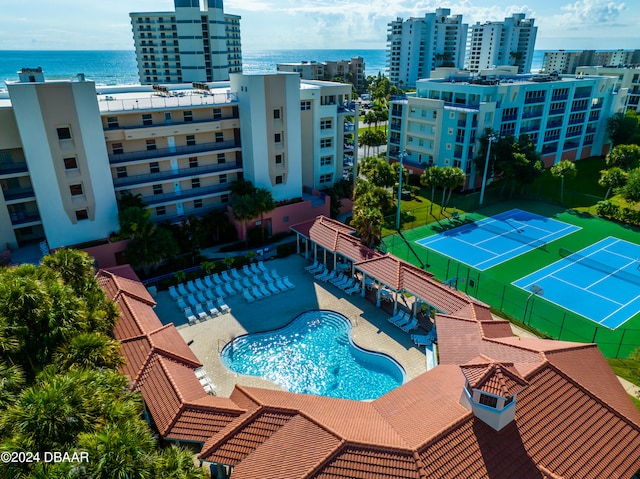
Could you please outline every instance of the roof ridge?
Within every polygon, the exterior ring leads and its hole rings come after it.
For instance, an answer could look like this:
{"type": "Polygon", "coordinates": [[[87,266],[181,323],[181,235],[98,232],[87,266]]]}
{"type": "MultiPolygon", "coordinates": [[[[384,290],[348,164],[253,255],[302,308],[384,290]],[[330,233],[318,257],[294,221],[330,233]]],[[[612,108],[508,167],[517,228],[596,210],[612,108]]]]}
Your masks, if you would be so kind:
{"type": "Polygon", "coordinates": [[[211,405],[199,404],[189,401],[183,403],[185,407],[196,409],[203,411],[212,411],[216,412],[222,410],[232,412],[238,412],[239,410],[244,411],[241,415],[248,411],[237,405],[235,406],[239,409],[233,409],[229,407],[220,405],[211,405]]]}
{"type": "Polygon", "coordinates": [[[416,450],[418,453],[447,435],[451,431],[457,428],[464,423],[475,417],[472,411],[468,410],[461,417],[456,420],[443,428],[439,431],[434,434],[424,442],[416,447],[416,450]]]}

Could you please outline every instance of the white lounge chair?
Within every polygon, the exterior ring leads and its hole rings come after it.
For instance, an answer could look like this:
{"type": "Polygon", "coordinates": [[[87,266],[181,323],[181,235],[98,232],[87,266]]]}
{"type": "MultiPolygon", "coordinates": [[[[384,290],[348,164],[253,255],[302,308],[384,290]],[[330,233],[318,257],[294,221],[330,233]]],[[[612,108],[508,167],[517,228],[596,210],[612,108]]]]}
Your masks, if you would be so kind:
{"type": "Polygon", "coordinates": [[[220,309],[223,314],[230,313],[231,309],[224,301],[223,298],[218,298],[218,304],[220,309]]]}
{"type": "Polygon", "coordinates": [[[425,335],[411,334],[411,338],[417,346],[426,346],[431,345],[432,341],[431,342],[431,337],[429,334],[425,335]]]}
{"type": "Polygon", "coordinates": [[[215,285],[211,278],[211,276],[206,276],[204,279],[204,281],[205,285],[209,288],[211,288],[215,287],[215,285]]]}
{"type": "Polygon", "coordinates": [[[259,285],[258,287],[261,293],[266,297],[271,296],[271,292],[267,289],[265,285],[261,283],[260,287],[259,285]]]}
{"type": "Polygon", "coordinates": [[[213,291],[214,290],[207,290],[205,293],[206,298],[208,298],[208,300],[215,300],[216,296],[217,297],[213,291]]]}
{"type": "Polygon", "coordinates": [[[283,292],[288,290],[289,288],[285,285],[283,283],[281,278],[277,278],[275,284],[276,282],[276,286],[283,292]]]}
{"type": "Polygon", "coordinates": [[[275,278],[273,278],[269,275],[268,271],[266,272],[264,272],[263,275],[262,275],[267,283],[272,282],[273,282],[275,278]]]}
{"type": "Polygon", "coordinates": [[[243,264],[243,273],[248,277],[249,277],[253,276],[253,272],[250,271],[249,266],[245,264],[244,266],[243,264]]]}
{"type": "Polygon", "coordinates": [[[230,283],[226,283],[224,287],[225,291],[230,295],[234,295],[236,292],[236,290],[232,287],[231,282],[230,283]]]}
{"type": "Polygon", "coordinates": [[[272,292],[275,294],[281,293],[280,292],[280,291],[274,283],[275,282],[268,282],[267,284],[267,288],[272,292]]]}
{"type": "Polygon", "coordinates": [[[208,375],[206,371],[204,368],[199,368],[194,371],[197,378],[200,379],[208,375]]]}
{"type": "Polygon", "coordinates": [[[326,269],[324,264],[320,263],[318,263],[318,265],[313,269],[307,271],[313,275],[318,274],[326,269]]]}
{"type": "Polygon", "coordinates": [[[395,321],[394,324],[398,327],[402,328],[406,326],[412,322],[412,319],[410,314],[409,313],[405,313],[403,317],[395,321]]]}
{"type": "Polygon", "coordinates": [[[256,276],[253,276],[251,279],[255,285],[259,287],[263,284],[261,280],[256,276]]]}
{"type": "Polygon", "coordinates": [[[262,271],[263,272],[267,272],[268,270],[264,265],[263,261],[259,261],[257,264],[258,269],[262,271]]]}
{"type": "Polygon", "coordinates": [[[222,285],[223,283],[223,282],[219,276],[217,272],[216,274],[212,275],[211,278],[215,284],[216,285],[222,285]]]}
{"type": "Polygon", "coordinates": [[[188,306],[185,302],[183,298],[178,298],[176,302],[177,302],[178,307],[183,310],[187,308],[188,306]]]}
{"type": "Polygon", "coordinates": [[[230,274],[232,278],[236,280],[240,280],[241,278],[240,273],[239,275],[238,271],[234,268],[230,270],[230,274]]]}
{"type": "Polygon", "coordinates": [[[177,285],[177,289],[180,295],[182,296],[186,296],[189,294],[184,285],[184,284],[181,283],[177,285]]]}
{"type": "Polygon", "coordinates": [[[271,277],[275,279],[281,278],[280,277],[280,276],[275,269],[272,269],[270,272],[271,277]]]}
{"type": "Polygon", "coordinates": [[[258,275],[262,273],[262,271],[257,267],[256,263],[251,263],[250,266],[250,268],[253,273],[258,275]]]}
{"type": "Polygon", "coordinates": [[[195,307],[198,302],[192,294],[190,294],[187,298],[187,302],[193,307],[195,307]]]}
{"type": "Polygon", "coordinates": [[[344,290],[346,294],[351,295],[355,293],[357,294],[359,293],[361,289],[359,284],[355,284],[353,287],[349,288],[348,288],[344,290]]]}
{"type": "Polygon", "coordinates": [[[408,332],[414,329],[418,326],[418,319],[416,318],[414,318],[411,322],[403,326],[400,326],[400,330],[401,328],[404,332],[408,332]]]}
{"type": "Polygon", "coordinates": [[[307,271],[310,271],[317,268],[320,263],[316,260],[313,261],[315,262],[311,265],[305,267],[303,268],[307,271]]]}
{"type": "Polygon", "coordinates": [[[177,300],[180,296],[175,286],[173,286],[173,285],[169,287],[169,293],[172,298],[172,299],[177,300]]]}
{"type": "Polygon", "coordinates": [[[294,289],[295,288],[295,284],[294,284],[289,280],[288,276],[286,276],[282,278],[282,281],[285,286],[290,289],[294,289]]]}
{"type": "Polygon", "coordinates": [[[195,285],[200,291],[204,291],[209,288],[203,283],[202,279],[198,278],[195,281],[195,285]]]}
{"type": "Polygon", "coordinates": [[[201,303],[206,303],[207,299],[206,299],[204,294],[202,292],[198,292],[196,296],[196,299],[201,303]]]}
{"type": "Polygon", "coordinates": [[[221,276],[224,282],[227,283],[232,282],[233,280],[229,275],[227,271],[225,270],[226,271],[222,271],[221,276]]]}
{"type": "Polygon", "coordinates": [[[251,289],[251,293],[255,298],[259,300],[264,298],[264,295],[256,288],[258,287],[253,286],[251,289]]]}
{"type": "Polygon", "coordinates": [[[190,325],[195,324],[193,323],[197,322],[197,318],[193,313],[191,309],[192,308],[187,307],[184,311],[185,317],[190,325]]]}
{"type": "Polygon", "coordinates": [[[207,319],[207,314],[203,309],[202,305],[201,304],[197,304],[195,308],[195,311],[198,316],[200,319],[201,320],[207,319]]]}
{"type": "Polygon", "coordinates": [[[344,290],[352,288],[357,284],[357,280],[356,280],[353,278],[348,278],[346,282],[344,284],[336,285],[337,286],[341,289],[344,290]]]}
{"type": "Polygon", "coordinates": [[[329,274],[330,271],[327,269],[323,267],[322,271],[318,272],[319,273],[314,274],[314,278],[320,280],[329,274]]]}
{"type": "Polygon", "coordinates": [[[186,285],[188,291],[194,294],[198,292],[198,289],[193,282],[194,281],[188,281],[186,285]]]}
{"type": "Polygon", "coordinates": [[[206,302],[206,307],[212,317],[215,316],[216,316],[220,313],[219,311],[214,304],[212,300],[210,300],[206,302]]]}
{"type": "Polygon", "coordinates": [[[246,300],[250,303],[255,301],[255,299],[250,293],[248,289],[244,289],[243,291],[243,295],[246,300]]]}
{"type": "Polygon", "coordinates": [[[336,270],[331,270],[328,275],[324,276],[322,279],[323,282],[327,282],[336,277],[338,273],[337,272],[336,270]]]}
{"type": "Polygon", "coordinates": [[[233,282],[233,286],[236,291],[241,293],[244,288],[240,281],[238,280],[237,280],[233,282]]]}
{"type": "Polygon", "coordinates": [[[205,393],[206,391],[207,393],[215,396],[216,395],[215,390],[215,385],[212,383],[210,383],[204,386],[205,393]]]}
{"type": "Polygon", "coordinates": [[[242,279],[242,284],[243,284],[245,288],[250,289],[254,286],[249,280],[249,278],[246,278],[246,277],[242,279]]]}
{"type": "Polygon", "coordinates": [[[215,291],[216,295],[222,297],[226,296],[226,295],[222,289],[221,286],[216,286],[215,291]]]}
{"type": "Polygon", "coordinates": [[[405,312],[400,310],[395,314],[395,315],[388,318],[387,317],[388,321],[394,324],[402,320],[405,316],[405,312]]]}
{"type": "Polygon", "coordinates": [[[337,286],[338,284],[345,283],[349,280],[348,279],[345,275],[341,273],[337,273],[333,278],[329,279],[329,282],[337,286]]]}

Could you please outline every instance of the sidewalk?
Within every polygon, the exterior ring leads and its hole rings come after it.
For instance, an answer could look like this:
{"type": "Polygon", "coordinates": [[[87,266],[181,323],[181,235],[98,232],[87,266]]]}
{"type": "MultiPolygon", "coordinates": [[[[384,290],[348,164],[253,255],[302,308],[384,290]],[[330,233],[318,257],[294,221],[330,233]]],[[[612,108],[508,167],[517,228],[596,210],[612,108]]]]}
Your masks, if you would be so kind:
{"type": "MultiPolygon", "coordinates": [[[[618,376],[618,379],[623,387],[629,395],[639,398],[640,388],[627,380],[618,376]]],[[[521,337],[530,338],[537,338],[537,336],[528,331],[521,328],[511,323],[511,327],[514,335],[521,337]]],[[[496,317],[496,319],[502,319],[497,317],[496,317]]]]}
{"type": "Polygon", "coordinates": [[[218,245],[200,250],[201,255],[210,260],[219,259],[223,259],[227,257],[235,257],[244,256],[250,252],[258,253],[258,259],[270,259],[276,255],[276,250],[278,245],[290,243],[295,243],[295,237],[286,237],[276,242],[257,247],[253,247],[238,251],[221,252],[220,249],[233,243],[218,245]]]}

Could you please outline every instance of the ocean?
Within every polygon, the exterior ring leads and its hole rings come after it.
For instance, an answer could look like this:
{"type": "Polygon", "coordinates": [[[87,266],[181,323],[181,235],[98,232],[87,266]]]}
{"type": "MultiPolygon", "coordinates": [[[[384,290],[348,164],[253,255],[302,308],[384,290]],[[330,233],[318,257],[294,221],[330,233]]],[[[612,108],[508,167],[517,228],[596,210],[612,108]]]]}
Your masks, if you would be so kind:
{"type": "MultiPolygon", "coordinates": [[[[84,73],[87,79],[92,80],[101,85],[134,84],[139,82],[134,51],[40,51],[20,50],[18,51],[0,51],[0,88],[6,80],[13,81],[18,80],[17,71],[25,67],[42,67],[48,80],[75,78],[78,73],[84,73]]],[[[308,61],[347,60],[354,56],[360,56],[365,59],[365,75],[376,75],[380,72],[384,74],[386,63],[386,50],[243,50],[243,72],[248,73],[272,73],[276,71],[276,64],[308,61]]],[[[534,54],[532,70],[536,71],[540,68],[544,54],[543,50],[536,50],[534,54]]]]}

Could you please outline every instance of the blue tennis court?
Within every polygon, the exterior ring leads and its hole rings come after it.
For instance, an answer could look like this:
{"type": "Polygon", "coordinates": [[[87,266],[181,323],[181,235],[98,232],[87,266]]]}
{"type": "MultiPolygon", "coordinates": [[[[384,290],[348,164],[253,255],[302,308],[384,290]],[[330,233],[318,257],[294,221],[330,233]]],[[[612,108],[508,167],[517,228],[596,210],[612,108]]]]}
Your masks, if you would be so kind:
{"type": "Polygon", "coordinates": [[[614,237],[608,237],[586,248],[574,253],[565,250],[566,257],[513,283],[517,287],[530,291],[533,284],[543,288],[542,298],[583,316],[607,328],[615,329],[621,325],[640,311],[640,246],[614,237]]]}
{"type": "Polygon", "coordinates": [[[420,245],[438,252],[482,271],[534,249],[544,247],[548,243],[580,229],[576,226],[518,209],[514,209],[473,223],[466,224],[445,232],[415,241],[420,245]]]}

